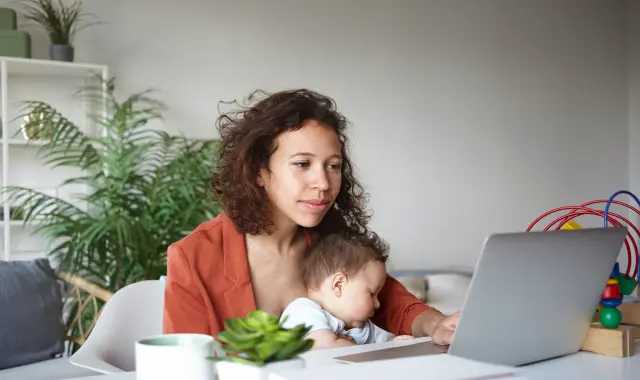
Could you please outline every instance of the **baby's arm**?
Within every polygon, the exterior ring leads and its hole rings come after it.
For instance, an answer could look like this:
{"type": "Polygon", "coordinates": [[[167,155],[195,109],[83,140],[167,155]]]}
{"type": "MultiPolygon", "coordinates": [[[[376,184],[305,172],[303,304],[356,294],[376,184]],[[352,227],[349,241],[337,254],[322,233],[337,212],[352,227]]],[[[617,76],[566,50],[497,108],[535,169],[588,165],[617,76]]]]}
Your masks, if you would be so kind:
{"type": "Polygon", "coordinates": [[[352,341],[341,338],[328,329],[320,329],[322,330],[317,330],[307,335],[306,339],[313,339],[315,343],[311,349],[315,350],[334,348],[350,346],[356,345],[352,341]]]}

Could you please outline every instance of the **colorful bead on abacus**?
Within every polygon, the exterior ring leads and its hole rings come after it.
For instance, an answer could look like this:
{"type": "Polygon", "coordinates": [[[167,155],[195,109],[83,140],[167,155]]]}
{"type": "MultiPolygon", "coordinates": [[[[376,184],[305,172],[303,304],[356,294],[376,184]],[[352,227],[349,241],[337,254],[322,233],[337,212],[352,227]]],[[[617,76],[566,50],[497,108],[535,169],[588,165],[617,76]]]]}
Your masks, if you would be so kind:
{"type": "Polygon", "coordinates": [[[635,278],[627,276],[624,274],[620,274],[618,278],[619,285],[618,283],[618,285],[623,295],[631,295],[634,291],[636,288],[638,284],[635,278]]]}
{"type": "Polygon", "coordinates": [[[620,274],[619,269],[619,264],[616,263],[612,271],[606,286],[603,292],[600,304],[598,308],[600,315],[600,322],[604,328],[615,329],[620,325],[622,318],[621,312],[617,307],[622,303],[622,294],[619,287],[619,278],[620,274]]]}

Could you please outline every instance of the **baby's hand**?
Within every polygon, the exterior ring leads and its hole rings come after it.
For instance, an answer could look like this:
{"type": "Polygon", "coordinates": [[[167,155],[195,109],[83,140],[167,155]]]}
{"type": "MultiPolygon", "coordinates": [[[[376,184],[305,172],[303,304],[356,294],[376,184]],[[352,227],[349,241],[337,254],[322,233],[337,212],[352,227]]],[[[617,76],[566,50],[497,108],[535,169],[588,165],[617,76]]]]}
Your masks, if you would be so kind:
{"type": "Polygon", "coordinates": [[[393,338],[389,339],[389,341],[400,340],[410,340],[414,339],[414,337],[410,335],[400,335],[393,338]]]}

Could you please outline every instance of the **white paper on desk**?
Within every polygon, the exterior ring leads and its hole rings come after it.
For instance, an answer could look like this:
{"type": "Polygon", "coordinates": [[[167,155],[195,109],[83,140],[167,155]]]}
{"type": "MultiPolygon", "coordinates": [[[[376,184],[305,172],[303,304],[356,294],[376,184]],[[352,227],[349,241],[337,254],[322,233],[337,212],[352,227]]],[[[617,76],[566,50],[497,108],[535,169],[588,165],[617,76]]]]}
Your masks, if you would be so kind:
{"type": "Polygon", "coordinates": [[[351,380],[363,378],[369,380],[422,380],[427,379],[450,380],[487,380],[516,378],[520,371],[514,367],[496,365],[468,360],[445,354],[440,354],[361,363],[347,364],[338,364],[295,370],[290,370],[271,374],[268,380],[351,380]]]}

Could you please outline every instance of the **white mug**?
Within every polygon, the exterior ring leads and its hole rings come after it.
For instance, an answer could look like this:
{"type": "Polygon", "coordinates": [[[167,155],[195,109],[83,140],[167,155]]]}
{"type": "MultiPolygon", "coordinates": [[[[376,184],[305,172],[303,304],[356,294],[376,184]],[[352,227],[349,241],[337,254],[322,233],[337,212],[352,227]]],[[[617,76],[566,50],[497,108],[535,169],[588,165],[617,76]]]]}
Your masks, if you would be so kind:
{"type": "Polygon", "coordinates": [[[166,334],[146,338],[139,340],[135,344],[136,380],[143,380],[185,379],[194,380],[214,380],[217,374],[215,364],[207,359],[219,351],[219,345],[212,336],[201,334],[166,334]]]}

